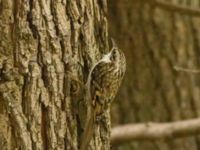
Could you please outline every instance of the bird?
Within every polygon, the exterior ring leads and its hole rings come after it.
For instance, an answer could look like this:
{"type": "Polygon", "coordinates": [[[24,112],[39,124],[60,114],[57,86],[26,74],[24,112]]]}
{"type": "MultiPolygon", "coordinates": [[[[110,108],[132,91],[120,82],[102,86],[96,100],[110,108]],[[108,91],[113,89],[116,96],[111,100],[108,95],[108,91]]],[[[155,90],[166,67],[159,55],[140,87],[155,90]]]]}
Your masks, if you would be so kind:
{"type": "Polygon", "coordinates": [[[88,78],[86,83],[86,87],[88,95],[89,102],[91,103],[89,107],[90,108],[88,114],[89,112],[90,117],[86,121],[85,129],[82,136],[82,141],[80,145],[80,150],[85,150],[87,147],[91,139],[93,134],[95,121],[97,117],[104,113],[110,106],[114,99],[117,93],[122,81],[125,74],[126,68],[126,59],[124,54],[122,50],[118,48],[113,39],[111,39],[113,44],[113,46],[109,53],[105,55],[95,64],[93,66],[89,73],[88,78]]]}
{"type": "Polygon", "coordinates": [[[114,46],[110,52],[102,58],[99,62],[94,68],[91,73],[91,78],[89,82],[89,90],[91,97],[92,103],[94,110],[95,115],[99,115],[103,113],[105,109],[107,109],[113,101],[117,93],[120,86],[125,73],[126,67],[126,60],[124,54],[118,47],[114,46]]]}

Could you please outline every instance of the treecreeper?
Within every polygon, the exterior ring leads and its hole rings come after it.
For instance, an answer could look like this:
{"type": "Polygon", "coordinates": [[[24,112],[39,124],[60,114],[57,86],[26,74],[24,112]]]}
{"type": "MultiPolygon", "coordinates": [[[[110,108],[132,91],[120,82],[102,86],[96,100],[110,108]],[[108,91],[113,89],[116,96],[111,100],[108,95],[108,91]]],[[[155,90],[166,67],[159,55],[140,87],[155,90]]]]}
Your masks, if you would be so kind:
{"type": "Polygon", "coordinates": [[[87,150],[88,147],[91,139],[92,139],[95,125],[95,122],[99,117],[103,113],[109,108],[115,97],[119,88],[125,73],[126,67],[126,59],[123,52],[118,48],[113,39],[111,39],[113,44],[113,46],[109,53],[105,55],[95,64],[94,64],[89,73],[86,85],[85,84],[86,94],[86,100],[88,104],[87,117],[83,133],[81,137],[80,150],[87,150]]]}

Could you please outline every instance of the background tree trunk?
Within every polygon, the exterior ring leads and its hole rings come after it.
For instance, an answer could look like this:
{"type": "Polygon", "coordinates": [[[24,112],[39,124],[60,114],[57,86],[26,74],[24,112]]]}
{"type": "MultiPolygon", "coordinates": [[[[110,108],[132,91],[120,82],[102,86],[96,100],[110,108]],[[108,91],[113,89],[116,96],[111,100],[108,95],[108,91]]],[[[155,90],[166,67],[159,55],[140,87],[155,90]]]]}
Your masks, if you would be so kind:
{"type": "MultiPolygon", "coordinates": [[[[147,0],[143,1],[137,0],[127,1],[129,0],[110,0],[109,3],[110,30],[113,37],[117,38],[119,45],[125,52],[128,64],[124,85],[112,109],[112,117],[115,124],[121,124],[133,122],[146,122],[150,121],[165,122],[200,117],[200,91],[199,74],[189,73],[174,70],[174,66],[184,67],[182,68],[200,69],[200,61],[199,56],[200,44],[200,21],[199,17],[195,17],[180,11],[164,9],[151,3],[147,0]]],[[[119,149],[144,150],[195,150],[200,149],[200,140],[198,136],[178,139],[172,139],[156,141],[134,142],[119,147],[119,149]]],[[[180,1],[176,0],[166,1],[162,0],[166,3],[181,6],[188,8],[194,8],[199,9],[200,0],[186,0],[180,1]]]]}
{"type": "MultiPolygon", "coordinates": [[[[59,150],[64,149],[78,149],[80,143],[80,139],[86,117],[85,114],[87,106],[84,101],[83,86],[87,79],[88,72],[92,66],[102,55],[108,51],[108,41],[106,13],[107,9],[106,0],[99,1],[85,0],[78,1],[62,0],[27,0],[0,0],[0,91],[0,146],[2,150],[7,150],[20,149],[24,150],[53,149],[59,150]]],[[[90,145],[92,149],[109,149],[109,133],[110,127],[109,118],[109,114],[107,113],[108,120],[95,126],[95,135],[90,145]]]]}

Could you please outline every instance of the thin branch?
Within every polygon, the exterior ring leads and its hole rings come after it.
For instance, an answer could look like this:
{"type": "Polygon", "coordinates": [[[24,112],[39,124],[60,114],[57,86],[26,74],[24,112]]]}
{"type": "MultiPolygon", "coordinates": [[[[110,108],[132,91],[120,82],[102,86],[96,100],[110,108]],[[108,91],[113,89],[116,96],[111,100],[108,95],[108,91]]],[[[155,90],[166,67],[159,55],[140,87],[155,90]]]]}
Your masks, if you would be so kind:
{"type": "Polygon", "coordinates": [[[200,16],[200,9],[187,7],[176,4],[173,4],[169,2],[165,2],[160,0],[144,0],[147,2],[157,7],[159,7],[163,9],[165,9],[171,11],[177,11],[177,12],[191,15],[196,16],[200,16]]]}
{"type": "Polygon", "coordinates": [[[145,123],[133,124],[129,124],[121,126],[115,127],[112,129],[111,136],[111,143],[113,144],[117,144],[131,141],[138,140],[152,140],[170,138],[176,138],[186,136],[196,135],[200,134],[200,119],[192,119],[190,120],[183,121],[179,121],[168,123],[145,123]]]}
{"type": "Polygon", "coordinates": [[[191,73],[200,73],[200,70],[196,69],[190,69],[177,66],[174,66],[174,69],[177,71],[179,71],[191,73]]]}

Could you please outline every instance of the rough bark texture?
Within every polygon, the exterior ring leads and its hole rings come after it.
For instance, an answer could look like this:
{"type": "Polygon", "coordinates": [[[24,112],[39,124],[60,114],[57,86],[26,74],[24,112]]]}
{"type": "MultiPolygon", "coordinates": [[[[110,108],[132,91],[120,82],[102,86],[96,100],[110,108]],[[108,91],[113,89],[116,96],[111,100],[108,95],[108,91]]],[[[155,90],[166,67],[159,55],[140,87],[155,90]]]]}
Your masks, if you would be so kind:
{"type": "MultiPolygon", "coordinates": [[[[121,92],[114,105],[112,112],[113,120],[115,124],[135,122],[150,122],[148,121],[164,122],[187,119],[190,118],[195,118],[200,116],[200,91],[199,74],[190,73],[182,71],[176,71],[173,66],[178,66],[183,68],[200,69],[199,48],[200,50],[200,20],[198,16],[193,16],[189,14],[171,9],[164,8],[159,6],[155,7],[146,0],[142,1],[138,0],[112,0],[109,1],[110,29],[112,36],[118,39],[119,47],[123,49],[125,52],[127,60],[127,70],[125,78],[124,86],[121,90],[121,92]]],[[[196,150],[200,148],[200,141],[198,137],[193,136],[179,139],[172,139],[156,141],[134,142],[119,147],[119,149],[144,150],[196,150]]],[[[165,0],[166,3],[180,5],[184,7],[199,9],[200,0],[181,0],[183,1],[173,0],[169,1],[165,0]]]]}
{"type": "MultiPolygon", "coordinates": [[[[0,0],[0,96],[0,146],[2,150],[23,149],[21,150],[54,149],[58,150],[65,149],[78,149],[86,115],[87,105],[84,100],[83,86],[87,79],[88,72],[92,66],[102,55],[108,51],[107,19],[106,17],[107,9],[106,0],[82,0],[78,1],[74,0],[0,0]]],[[[109,149],[109,131],[110,126],[108,121],[96,125],[95,135],[90,145],[92,149],[109,149]]],[[[109,118],[109,114],[105,114],[109,118]]]]}

